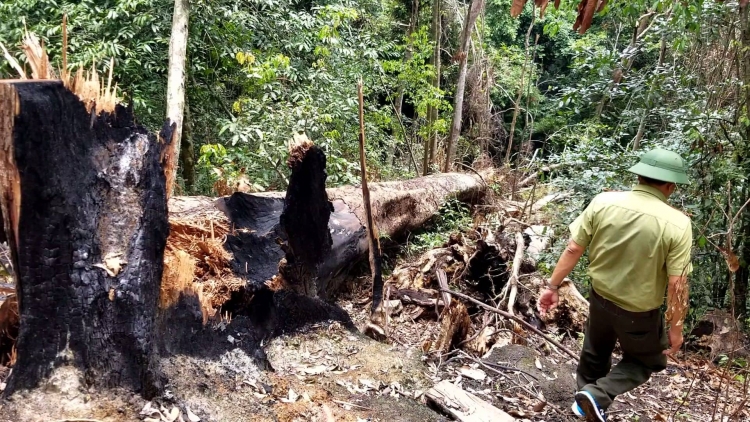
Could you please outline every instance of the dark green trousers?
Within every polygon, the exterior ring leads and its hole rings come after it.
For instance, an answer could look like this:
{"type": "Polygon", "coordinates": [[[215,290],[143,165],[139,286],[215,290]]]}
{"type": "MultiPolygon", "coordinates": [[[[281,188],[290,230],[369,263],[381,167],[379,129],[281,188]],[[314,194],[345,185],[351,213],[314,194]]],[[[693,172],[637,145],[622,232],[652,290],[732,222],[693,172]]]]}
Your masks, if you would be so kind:
{"type": "Polygon", "coordinates": [[[668,338],[664,324],[664,319],[659,309],[645,313],[634,313],[623,310],[595,293],[592,288],[590,296],[590,313],[587,323],[583,347],[577,371],[577,382],[579,390],[584,390],[593,395],[599,405],[606,410],[612,403],[615,397],[631,390],[645,383],[653,373],[665,370],[668,358],[662,352],[668,348],[668,338]],[[623,359],[612,369],[612,353],[618,339],[623,353],[623,359]]]}

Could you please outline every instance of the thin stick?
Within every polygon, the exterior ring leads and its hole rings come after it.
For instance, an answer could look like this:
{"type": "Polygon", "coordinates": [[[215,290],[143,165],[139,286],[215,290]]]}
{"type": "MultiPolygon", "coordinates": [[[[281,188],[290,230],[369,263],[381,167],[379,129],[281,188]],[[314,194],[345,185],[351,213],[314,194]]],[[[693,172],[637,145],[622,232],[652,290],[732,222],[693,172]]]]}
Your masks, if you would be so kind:
{"type": "Polygon", "coordinates": [[[349,406],[359,408],[365,410],[372,410],[372,409],[367,407],[348,402],[337,400],[331,400],[334,402],[343,406],[349,406]]]}
{"type": "Polygon", "coordinates": [[[371,318],[382,306],[383,286],[381,252],[377,230],[375,226],[373,217],[369,191],[367,183],[367,175],[365,155],[365,136],[364,113],[363,84],[360,78],[358,85],[359,111],[359,121],[360,125],[359,144],[363,205],[365,210],[369,250],[370,266],[373,279],[372,290],[371,318]]]}
{"type": "MultiPolygon", "coordinates": [[[[532,391],[527,387],[522,385],[511,378],[499,370],[490,366],[485,362],[480,359],[474,357],[465,353],[466,352],[460,352],[464,357],[477,363],[481,365],[487,369],[501,376],[510,382],[514,383],[516,387],[517,387],[524,391],[535,399],[542,401],[548,405],[556,412],[560,414],[563,414],[562,410],[559,407],[545,399],[541,399],[538,394],[532,391]]],[[[537,379],[533,375],[532,378],[537,379]]],[[[514,370],[520,372],[524,371],[515,370],[514,370]]]]}
{"type": "Polygon", "coordinates": [[[523,258],[525,245],[523,236],[521,232],[516,232],[515,238],[517,245],[515,255],[514,257],[511,277],[509,278],[508,283],[510,286],[510,296],[509,296],[507,309],[509,314],[514,315],[513,309],[514,307],[518,289],[518,281],[520,268],[523,258]]]}
{"type": "Polygon", "coordinates": [[[61,76],[66,86],[70,84],[69,76],[67,68],[68,63],[67,60],[67,49],[68,45],[67,30],[67,14],[64,14],[62,24],[62,34],[63,38],[62,43],[62,69],[61,76]]]}
{"type": "Polygon", "coordinates": [[[542,337],[554,345],[574,359],[578,360],[578,356],[562,345],[557,341],[551,338],[519,317],[483,303],[467,295],[449,290],[443,290],[450,294],[473,303],[485,309],[510,319],[514,320],[533,332],[542,337]]]}

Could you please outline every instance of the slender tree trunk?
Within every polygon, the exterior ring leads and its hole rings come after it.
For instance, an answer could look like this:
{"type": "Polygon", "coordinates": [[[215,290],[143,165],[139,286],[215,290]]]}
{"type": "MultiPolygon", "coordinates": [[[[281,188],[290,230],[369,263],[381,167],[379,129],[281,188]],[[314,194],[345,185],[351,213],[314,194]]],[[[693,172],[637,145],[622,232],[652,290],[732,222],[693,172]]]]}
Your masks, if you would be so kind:
{"type": "MultiPolygon", "coordinates": [[[[407,30],[407,45],[404,57],[404,64],[407,64],[411,59],[413,55],[412,36],[418,24],[418,16],[419,0],[413,0],[412,3],[409,26],[407,30]]],[[[405,84],[402,80],[399,85],[397,96],[394,106],[396,116],[399,121],[401,117],[404,99],[405,84]]],[[[388,166],[392,166],[396,151],[396,144],[395,141],[389,149],[386,161],[388,166]]],[[[406,138],[406,134],[404,131],[404,141],[407,142],[406,138]]]]}
{"type": "Polygon", "coordinates": [[[173,136],[172,149],[166,156],[167,194],[171,196],[176,178],[177,162],[180,156],[180,151],[185,99],[186,62],[188,36],[189,8],[189,0],[175,0],[174,5],[169,51],[168,79],[167,84],[167,118],[176,125],[173,136]]]}
{"type": "MultiPolygon", "coordinates": [[[[432,80],[432,83],[436,91],[440,89],[441,63],[441,36],[442,32],[441,25],[441,0],[433,0],[431,31],[434,43],[434,48],[431,60],[435,73],[432,80]]],[[[423,163],[423,176],[429,174],[430,165],[434,164],[435,160],[437,140],[437,135],[434,126],[438,116],[438,109],[431,105],[428,106],[427,115],[428,136],[425,140],[423,163]]]]}
{"type": "Polygon", "coordinates": [[[527,30],[525,41],[526,51],[525,50],[524,64],[522,68],[521,77],[514,106],[514,110],[511,125],[509,132],[509,136],[505,159],[506,164],[510,164],[510,158],[513,145],[516,125],[518,116],[520,112],[520,103],[524,89],[529,56],[529,40],[535,21],[535,14],[532,12],[532,20],[527,30]]]}
{"type": "Polygon", "coordinates": [[[191,116],[188,100],[185,105],[184,129],[181,138],[180,159],[180,166],[185,186],[185,194],[193,194],[195,187],[195,155],[193,139],[193,122],[191,116]]]}
{"type": "MultiPolygon", "coordinates": [[[[650,26],[654,12],[648,12],[640,17],[636,23],[630,43],[625,51],[629,54],[622,60],[620,68],[614,70],[612,80],[603,95],[597,107],[596,116],[600,117],[610,97],[610,93],[615,84],[619,83],[625,73],[629,71],[634,61],[634,57],[637,51],[638,45],[638,41],[642,38],[646,31],[650,26]]],[[[670,8],[668,13],[672,13],[670,8]]]]}
{"type": "Polygon", "coordinates": [[[461,129],[464,95],[467,71],[467,65],[468,49],[471,41],[472,31],[477,18],[484,6],[484,0],[472,0],[466,15],[460,43],[460,49],[457,53],[459,60],[459,72],[454,101],[454,106],[451,130],[446,148],[447,152],[444,167],[444,172],[450,172],[454,159],[456,146],[461,129]]]}
{"type": "MultiPolygon", "coordinates": [[[[743,226],[742,233],[740,237],[741,245],[739,252],[741,266],[736,274],[734,292],[735,301],[734,305],[736,315],[747,317],[748,286],[750,282],[750,213],[746,210],[742,216],[743,226]]],[[[750,119],[750,4],[744,2],[740,9],[741,37],[739,51],[741,55],[740,61],[742,71],[744,102],[746,118],[750,119]]],[[[750,127],[745,127],[744,131],[745,139],[745,149],[744,154],[738,154],[738,160],[742,157],[747,160],[747,146],[750,142],[750,127]]],[[[743,190],[744,194],[743,202],[747,196],[749,190],[746,182],[743,190]]]]}
{"type": "MultiPolygon", "coordinates": [[[[152,397],[160,388],[160,378],[154,349],[156,318],[163,264],[163,255],[168,231],[165,177],[161,166],[164,149],[171,147],[135,124],[129,111],[119,105],[113,114],[92,115],[78,98],[58,81],[0,83],[0,186],[3,223],[11,253],[17,286],[20,326],[17,347],[18,358],[8,382],[6,393],[33,388],[63,365],[78,369],[87,383],[103,387],[125,387],[152,397]]],[[[166,126],[160,137],[171,139],[171,126],[166,126]]]]}
{"type": "Polygon", "coordinates": [[[748,213],[745,213],[745,217],[741,218],[742,224],[742,229],[739,241],[739,256],[741,264],[735,275],[734,294],[734,300],[735,314],[743,322],[748,316],[747,311],[748,289],[750,282],[750,217],[748,213]]]}
{"type": "MultiPolygon", "coordinates": [[[[652,81],[650,85],[646,100],[646,104],[641,116],[639,126],[635,137],[633,141],[633,150],[635,151],[640,148],[640,144],[645,133],[645,127],[650,111],[651,105],[650,105],[654,90],[657,84],[652,81]]],[[[660,45],[660,52],[656,71],[660,71],[663,66],[667,45],[666,37],[662,34],[660,45]]]]}

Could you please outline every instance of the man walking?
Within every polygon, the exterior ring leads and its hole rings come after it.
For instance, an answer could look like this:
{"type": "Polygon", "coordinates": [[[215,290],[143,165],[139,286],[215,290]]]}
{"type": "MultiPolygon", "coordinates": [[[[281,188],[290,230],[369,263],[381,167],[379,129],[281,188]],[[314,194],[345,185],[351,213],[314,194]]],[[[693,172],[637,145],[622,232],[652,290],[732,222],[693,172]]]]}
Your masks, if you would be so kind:
{"type": "Polygon", "coordinates": [[[606,411],[616,397],[645,383],[653,373],[665,370],[668,355],[678,351],[683,342],[683,322],[687,308],[687,276],[691,271],[692,226],[689,217],[667,204],[667,199],[676,190],[676,184],[686,184],[688,180],[683,161],[677,153],[661,149],[656,149],[642,155],[639,163],[628,170],[638,176],[638,185],[628,192],[607,192],[597,195],[583,212],[570,226],[571,238],[539,300],[539,311],[544,314],[557,306],[559,299],[557,289],[573,269],[587,248],[589,252],[589,275],[591,279],[590,306],[583,347],[577,371],[577,391],[572,408],[574,413],[590,422],[604,422],[606,411]],[[618,339],[623,353],[623,359],[613,368],[611,356],[618,339]],[[665,290],[667,298],[666,319],[659,309],[664,302],[665,290]],[[665,326],[665,319],[669,326],[668,332],[665,326]]]}

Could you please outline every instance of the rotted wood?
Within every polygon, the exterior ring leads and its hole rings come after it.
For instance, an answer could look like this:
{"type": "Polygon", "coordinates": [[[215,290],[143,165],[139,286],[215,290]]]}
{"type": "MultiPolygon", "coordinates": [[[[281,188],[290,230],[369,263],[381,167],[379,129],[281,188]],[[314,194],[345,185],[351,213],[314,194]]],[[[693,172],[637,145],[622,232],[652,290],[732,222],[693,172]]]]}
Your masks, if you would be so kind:
{"type": "MultiPolygon", "coordinates": [[[[0,81],[0,186],[4,231],[9,243],[16,282],[20,327],[17,344],[18,359],[7,382],[6,394],[35,386],[59,365],[65,364],[80,368],[90,384],[125,387],[151,396],[159,389],[160,378],[153,352],[154,331],[165,244],[168,232],[165,177],[161,167],[165,143],[135,124],[130,110],[118,106],[113,113],[90,114],[81,101],[58,81],[0,81]]],[[[165,126],[160,139],[171,139],[171,126],[165,126]]]]}

